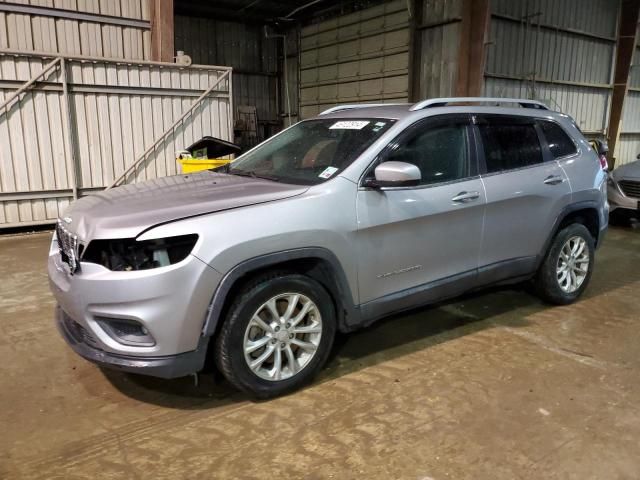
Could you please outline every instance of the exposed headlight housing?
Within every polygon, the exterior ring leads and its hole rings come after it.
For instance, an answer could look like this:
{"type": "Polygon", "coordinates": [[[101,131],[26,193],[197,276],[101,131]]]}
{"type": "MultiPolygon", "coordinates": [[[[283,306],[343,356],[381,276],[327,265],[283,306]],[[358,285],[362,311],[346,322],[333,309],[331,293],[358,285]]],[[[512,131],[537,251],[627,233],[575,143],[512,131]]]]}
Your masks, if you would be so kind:
{"type": "Polygon", "coordinates": [[[198,234],[191,234],[165,238],[139,241],[134,239],[93,240],[89,243],[82,256],[82,261],[99,264],[113,271],[130,271],[151,269],[166,266],[177,263],[185,259],[193,249],[198,239],[198,234]]]}

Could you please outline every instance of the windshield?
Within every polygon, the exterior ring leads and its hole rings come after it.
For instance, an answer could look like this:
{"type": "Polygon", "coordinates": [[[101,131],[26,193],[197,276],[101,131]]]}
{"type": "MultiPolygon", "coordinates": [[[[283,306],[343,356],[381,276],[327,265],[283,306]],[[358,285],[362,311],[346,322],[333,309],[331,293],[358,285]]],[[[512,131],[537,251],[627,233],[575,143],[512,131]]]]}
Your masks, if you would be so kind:
{"type": "Polygon", "coordinates": [[[321,183],[335,176],[348,166],[393,124],[394,120],[388,119],[319,119],[300,122],[281,134],[265,142],[229,165],[227,172],[232,174],[264,178],[287,183],[313,185],[321,183]]]}

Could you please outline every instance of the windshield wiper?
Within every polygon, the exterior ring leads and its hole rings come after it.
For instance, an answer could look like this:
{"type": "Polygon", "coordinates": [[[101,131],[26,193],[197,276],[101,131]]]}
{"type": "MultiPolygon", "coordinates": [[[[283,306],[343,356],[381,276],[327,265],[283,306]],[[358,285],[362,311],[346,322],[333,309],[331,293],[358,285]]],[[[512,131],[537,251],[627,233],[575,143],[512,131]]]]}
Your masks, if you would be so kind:
{"type": "Polygon", "coordinates": [[[276,182],[280,182],[280,180],[276,177],[271,176],[267,175],[256,174],[255,172],[251,171],[247,171],[239,169],[229,169],[226,173],[233,175],[255,178],[264,179],[276,182]]]}
{"type": "Polygon", "coordinates": [[[226,173],[233,175],[249,177],[255,178],[255,173],[251,171],[247,171],[238,169],[234,169],[228,168],[230,169],[227,169],[226,173]]]}

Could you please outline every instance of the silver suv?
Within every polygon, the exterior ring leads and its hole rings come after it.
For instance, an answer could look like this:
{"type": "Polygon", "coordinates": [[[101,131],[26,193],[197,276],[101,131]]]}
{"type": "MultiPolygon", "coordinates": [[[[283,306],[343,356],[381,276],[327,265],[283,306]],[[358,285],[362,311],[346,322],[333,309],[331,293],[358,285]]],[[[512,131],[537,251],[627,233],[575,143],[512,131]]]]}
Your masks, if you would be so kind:
{"type": "Polygon", "coordinates": [[[607,226],[606,177],[598,158],[571,118],[534,101],[513,99],[458,98],[428,100],[412,105],[350,105],[335,107],[287,129],[220,169],[127,185],[78,200],[60,218],[51,246],[48,267],[51,287],[58,303],[56,318],[61,334],[77,353],[99,365],[168,378],[199,372],[209,355],[233,385],[259,398],[289,392],[310,380],[328,358],[336,332],[348,332],[395,312],[414,308],[486,286],[531,280],[542,298],[554,304],[572,303],[584,292],[593,271],[595,247],[601,243],[607,226]],[[497,102],[515,104],[510,108],[485,105],[497,102]]]}

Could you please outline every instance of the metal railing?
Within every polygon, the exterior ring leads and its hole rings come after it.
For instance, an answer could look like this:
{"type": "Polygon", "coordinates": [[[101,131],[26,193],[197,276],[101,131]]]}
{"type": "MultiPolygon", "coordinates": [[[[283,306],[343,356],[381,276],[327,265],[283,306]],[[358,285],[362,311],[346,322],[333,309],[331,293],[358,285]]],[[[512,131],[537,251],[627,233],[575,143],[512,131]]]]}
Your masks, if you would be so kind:
{"type": "MultiPolygon", "coordinates": [[[[140,156],[118,177],[106,188],[111,189],[119,184],[131,174],[136,172],[138,167],[157,146],[162,143],[169,134],[173,132],[178,125],[217,87],[223,80],[229,77],[230,70],[227,70],[199,97],[194,101],[191,105],[172,125],[161,134],[151,146],[146,149],[144,153],[140,156]]],[[[229,82],[229,93],[231,96],[231,82],[229,82]]]]}
{"type": "Polygon", "coordinates": [[[0,137],[12,139],[0,146],[5,168],[1,171],[0,200],[0,228],[53,223],[50,212],[63,207],[68,200],[138,179],[138,173],[144,168],[144,178],[173,173],[177,169],[164,163],[167,172],[155,170],[173,155],[170,145],[170,135],[174,134],[177,142],[194,141],[198,138],[183,137],[196,123],[201,129],[215,128],[224,139],[233,132],[231,67],[200,65],[186,67],[172,63],[21,51],[0,48],[0,60],[13,59],[29,69],[16,68],[16,76],[0,80],[0,90],[4,90],[5,96],[0,102],[0,137]],[[129,109],[129,102],[138,99],[148,103],[137,107],[145,119],[158,115],[171,125],[158,134],[164,127],[163,122],[138,134],[143,125],[136,122],[135,112],[129,109]],[[157,110],[157,99],[169,100],[169,110],[157,110]],[[111,132],[103,136],[100,129],[105,117],[111,132]],[[144,161],[159,162],[150,171],[144,161]],[[143,148],[144,152],[136,156],[132,163],[126,161],[143,148]],[[114,104],[117,110],[114,118],[110,110],[114,104]],[[99,80],[95,72],[101,72],[103,80],[99,80]],[[164,81],[166,71],[172,72],[164,81]],[[137,136],[134,147],[130,141],[137,136]],[[147,76],[143,83],[140,75],[147,76]],[[20,112],[26,108],[27,116],[20,112]],[[185,101],[194,98],[187,106],[185,101]]]}

